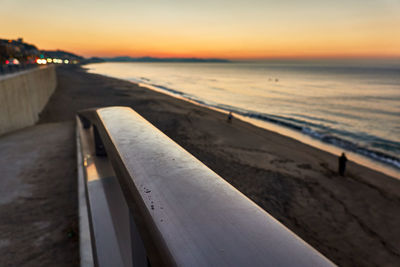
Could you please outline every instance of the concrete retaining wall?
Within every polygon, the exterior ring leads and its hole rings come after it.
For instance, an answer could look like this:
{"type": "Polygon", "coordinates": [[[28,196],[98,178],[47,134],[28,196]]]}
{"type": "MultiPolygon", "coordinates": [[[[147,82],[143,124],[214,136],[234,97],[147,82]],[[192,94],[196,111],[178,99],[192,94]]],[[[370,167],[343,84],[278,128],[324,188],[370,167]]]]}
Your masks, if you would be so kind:
{"type": "Polygon", "coordinates": [[[43,109],[55,89],[57,84],[55,68],[54,66],[48,66],[34,69],[12,74],[0,76],[0,135],[15,130],[35,124],[39,118],[39,114],[43,109]]]}

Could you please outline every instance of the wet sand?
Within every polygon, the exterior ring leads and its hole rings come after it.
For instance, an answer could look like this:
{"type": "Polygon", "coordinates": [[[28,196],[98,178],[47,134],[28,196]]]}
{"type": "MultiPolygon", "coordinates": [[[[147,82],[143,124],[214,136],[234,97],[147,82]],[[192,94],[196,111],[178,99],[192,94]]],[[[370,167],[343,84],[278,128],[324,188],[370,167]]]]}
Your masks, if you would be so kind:
{"type": "Polygon", "coordinates": [[[249,124],[234,118],[232,123],[227,123],[225,114],[204,108],[139,86],[130,82],[87,73],[78,67],[59,67],[57,71],[58,75],[58,88],[41,115],[40,123],[73,121],[76,111],[85,108],[120,105],[131,107],[183,147],[293,231],[337,264],[343,266],[400,266],[400,181],[352,162],[348,164],[346,177],[337,176],[337,157],[295,140],[249,124]]]}

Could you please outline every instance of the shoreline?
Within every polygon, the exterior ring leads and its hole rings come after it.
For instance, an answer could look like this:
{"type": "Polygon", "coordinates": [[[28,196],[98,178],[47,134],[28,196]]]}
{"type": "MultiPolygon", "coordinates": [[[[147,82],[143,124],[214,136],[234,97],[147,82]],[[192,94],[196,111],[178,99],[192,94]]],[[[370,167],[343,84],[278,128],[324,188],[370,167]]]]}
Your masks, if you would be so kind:
{"type": "Polygon", "coordinates": [[[337,157],[329,153],[280,134],[234,119],[232,123],[227,123],[225,114],[139,86],[128,81],[85,72],[81,67],[57,67],[58,86],[45,109],[40,116],[40,123],[44,123],[74,120],[76,111],[85,108],[108,106],[129,106],[248,197],[316,249],[340,266],[397,266],[400,262],[400,252],[397,245],[400,241],[400,193],[400,181],[388,176],[350,161],[345,177],[337,176],[337,157]]]}
{"type": "MultiPolygon", "coordinates": [[[[303,143],[332,154],[338,156],[343,152],[355,162],[366,167],[400,180],[400,169],[381,161],[374,160],[364,155],[359,154],[347,149],[328,143],[323,142],[323,141],[304,134],[304,133],[296,131],[278,124],[261,120],[256,118],[252,118],[234,113],[233,115],[243,121],[266,130],[276,132],[276,133],[296,140],[303,143]]],[[[151,85],[132,81],[123,79],[121,79],[142,87],[177,98],[202,107],[219,112],[226,115],[229,113],[226,110],[206,105],[179,95],[156,87],[151,85]]],[[[116,78],[111,76],[102,75],[106,77],[116,78]]]]}
{"type": "Polygon", "coordinates": [[[221,107],[217,104],[207,104],[200,99],[192,98],[184,93],[171,88],[167,88],[148,83],[115,77],[90,71],[90,64],[82,66],[89,73],[101,75],[111,78],[121,79],[151,90],[186,101],[190,103],[222,113],[226,115],[229,111],[233,112],[234,116],[246,122],[265,129],[289,137],[316,148],[338,156],[343,152],[355,162],[364,166],[386,174],[400,180],[400,159],[388,152],[384,152],[357,145],[357,144],[330,135],[318,138],[313,134],[307,134],[302,131],[308,131],[309,129],[297,129],[290,128],[294,125],[288,126],[282,125],[279,120],[271,119],[268,114],[266,116],[256,113],[252,113],[248,111],[239,111],[233,106],[231,110],[229,107],[221,107]]]}

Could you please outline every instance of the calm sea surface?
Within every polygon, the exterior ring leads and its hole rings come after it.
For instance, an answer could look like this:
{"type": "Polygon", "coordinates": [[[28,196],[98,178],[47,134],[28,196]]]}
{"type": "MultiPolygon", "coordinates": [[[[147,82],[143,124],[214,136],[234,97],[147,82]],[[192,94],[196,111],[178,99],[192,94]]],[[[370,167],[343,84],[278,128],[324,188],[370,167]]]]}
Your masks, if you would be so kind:
{"type": "Polygon", "coordinates": [[[400,169],[400,61],[360,61],[356,62],[334,61],[276,61],[272,62],[201,63],[101,63],[88,65],[89,72],[96,73],[142,83],[209,106],[233,112],[248,117],[277,124],[332,145],[354,152],[391,166],[400,169]]]}

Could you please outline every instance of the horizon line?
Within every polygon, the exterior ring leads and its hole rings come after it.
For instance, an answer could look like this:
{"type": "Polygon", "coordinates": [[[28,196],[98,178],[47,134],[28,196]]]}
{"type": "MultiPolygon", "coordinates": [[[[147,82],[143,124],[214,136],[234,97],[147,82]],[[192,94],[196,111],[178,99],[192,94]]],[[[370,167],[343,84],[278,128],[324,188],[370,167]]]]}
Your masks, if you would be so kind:
{"type": "Polygon", "coordinates": [[[400,60],[400,55],[395,55],[391,56],[387,55],[359,56],[361,55],[343,56],[285,56],[247,57],[221,57],[209,56],[211,57],[203,56],[205,57],[199,56],[161,56],[147,55],[139,56],[119,55],[114,56],[83,56],[86,58],[125,58],[143,58],[166,59],[216,59],[221,60],[240,61],[244,61],[248,60],[252,61],[273,60],[386,60],[390,59],[395,60],[400,60]]]}

